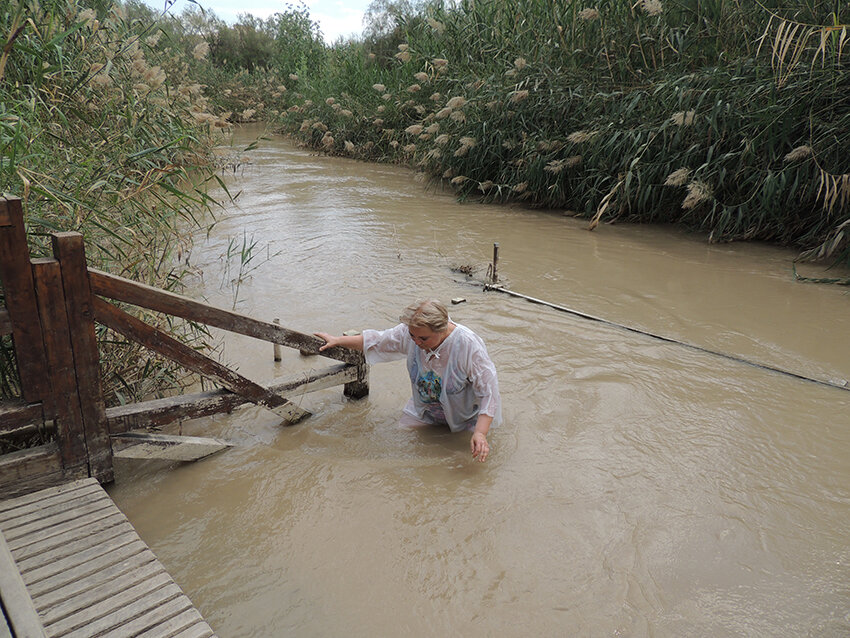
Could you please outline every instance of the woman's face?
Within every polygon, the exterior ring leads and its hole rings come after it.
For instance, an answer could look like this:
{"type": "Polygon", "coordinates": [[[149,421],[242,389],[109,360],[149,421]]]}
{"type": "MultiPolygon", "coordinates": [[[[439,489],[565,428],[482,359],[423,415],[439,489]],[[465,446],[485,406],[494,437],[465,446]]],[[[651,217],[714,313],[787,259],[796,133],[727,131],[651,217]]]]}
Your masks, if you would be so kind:
{"type": "Polygon", "coordinates": [[[408,326],[409,334],[417,346],[424,350],[433,350],[441,343],[442,339],[443,333],[437,333],[426,327],[418,327],[408,326]]]}

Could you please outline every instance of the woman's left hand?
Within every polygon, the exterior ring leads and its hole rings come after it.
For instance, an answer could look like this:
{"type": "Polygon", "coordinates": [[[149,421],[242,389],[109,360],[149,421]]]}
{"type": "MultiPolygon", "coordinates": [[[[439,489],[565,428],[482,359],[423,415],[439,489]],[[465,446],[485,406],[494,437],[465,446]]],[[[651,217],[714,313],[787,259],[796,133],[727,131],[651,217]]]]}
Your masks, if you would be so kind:
{"type": "Polygon", "coordinates": [[[490,449],[485,435],[480,432],[474,432],[471,439],[472,457],[480,462],[484,462],[489,454],[490,449]]]}

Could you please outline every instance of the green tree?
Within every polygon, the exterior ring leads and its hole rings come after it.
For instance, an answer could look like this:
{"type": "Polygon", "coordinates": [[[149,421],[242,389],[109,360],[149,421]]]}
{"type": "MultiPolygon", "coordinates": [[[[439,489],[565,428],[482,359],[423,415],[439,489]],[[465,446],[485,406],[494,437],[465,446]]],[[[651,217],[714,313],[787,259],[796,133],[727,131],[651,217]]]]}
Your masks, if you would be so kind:
{"type": "Polygon", "coordinates": [[[284,12],[274,14],[268,21],[269,30],[274,34],[274,63],[277,70],[282,73],[294,73],[303,74],[308,71],[316,72],[323,67],[326,57],[326,51],[322,34],[318,23],[310,19],[309,11],[305,5],[296,6],[289,4],[284,12]]]}

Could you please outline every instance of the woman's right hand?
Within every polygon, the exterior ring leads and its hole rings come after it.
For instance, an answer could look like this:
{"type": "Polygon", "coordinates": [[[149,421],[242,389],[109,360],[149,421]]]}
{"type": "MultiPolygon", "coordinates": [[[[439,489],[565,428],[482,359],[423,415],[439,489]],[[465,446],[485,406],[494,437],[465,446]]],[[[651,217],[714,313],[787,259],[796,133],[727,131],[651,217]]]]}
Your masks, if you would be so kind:
{"type": "Polygon", "coordinates": [[[341,337],[336,336],[321,332],[317,332],[313,334],[327,342],[319,348],[319,351],[323,351],[328,348],[340,345],[341,337]]]}

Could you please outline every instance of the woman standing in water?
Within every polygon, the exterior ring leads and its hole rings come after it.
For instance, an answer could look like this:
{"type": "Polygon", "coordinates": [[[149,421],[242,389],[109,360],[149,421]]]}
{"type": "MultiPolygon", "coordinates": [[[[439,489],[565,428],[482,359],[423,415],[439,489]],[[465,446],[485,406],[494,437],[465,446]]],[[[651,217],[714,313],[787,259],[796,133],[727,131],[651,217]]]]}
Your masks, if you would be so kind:
{"type": "Polygon", "coordinates": [[[326,342],[319,350],[339,346],[362,351],[369,364],[406,358],[412,389],[412,396],[405,407],[399,423],[403,426],[414,427],[435,424],[448,425],[452,432],[472,431],[470,444],[473,457],[483,463],[489,454],[489,445],[486,438],[490,428],[501,421],[501,405],[496,370],[480,337],[471,330],[450,320],[445,306],[437,300],[417,301],[404,309],[399,325],[383,331],[365,330],[360,336],[335,336],[325,333],[314,333],[326,342]]]}

